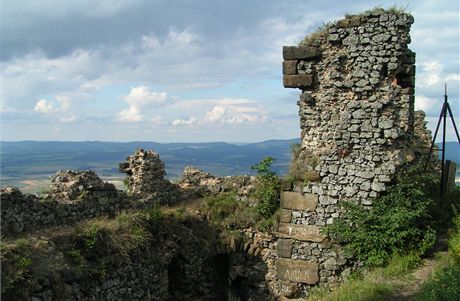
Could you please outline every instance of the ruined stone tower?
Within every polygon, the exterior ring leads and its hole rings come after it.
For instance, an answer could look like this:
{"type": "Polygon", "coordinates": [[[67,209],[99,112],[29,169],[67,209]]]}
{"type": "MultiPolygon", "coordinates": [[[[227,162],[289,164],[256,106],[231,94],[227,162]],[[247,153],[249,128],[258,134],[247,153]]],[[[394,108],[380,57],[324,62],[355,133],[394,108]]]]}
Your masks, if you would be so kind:
{"type": "Polygon", "coordinates": [[[283,83],[286,88],[300,88],[299,110],[301,133],[301,157],[306,170],[315,171],[317,176],[301,178],[303,183],[286,188],[282,194],[280,226],[279,230],[277,272],[281,285],[281,294],[287,296],[294,294],[294,290],[285,288],[297,284],[297,293],[316,283],[333,283],[341,280],[350,265],[341,253],[340,246],[334,245],[321,233],[321,229],[339,216],[342,201],[351,200],[365,207],[372,206],[373,200],[391,185],[399,166],[405,162],[413,160],[429,147],[430,136],[423,124],[423,114],[414,112],[415,54],[407,47],[410,42],[409,29],[414,20],[412,16],[404,12],[375,9],[362,14],[347,17],[323,28],[309,36],[297,46],[283,46],[283,83]]]}

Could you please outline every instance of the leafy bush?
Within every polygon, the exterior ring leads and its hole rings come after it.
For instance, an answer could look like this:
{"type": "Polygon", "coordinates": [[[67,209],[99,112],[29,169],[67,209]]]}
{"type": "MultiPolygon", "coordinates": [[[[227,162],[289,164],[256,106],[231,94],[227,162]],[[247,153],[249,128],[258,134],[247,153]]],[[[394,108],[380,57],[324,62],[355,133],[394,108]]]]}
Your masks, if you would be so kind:
{"type": "Polygon", "coordinates": [[[279,180],[275,172],[271,170],[271,165],[274,160],[272,157],[265,157],[257,164],[252,166],[251,169],[257,172],[257,182],[253,196],[258,200],[256,207],[257,212],[264,218],[268,218],[276,211],[278,207],[279,195],[279,191],[280,187],[279,180]]]}
{"type": "Polygon", "coordinates": [[[333,237],[344,242],[345,249],[367,264],[373,266],[380,266],[387,263],[393,253],[406,254],[412,252],[417,255],[425,253],[435,242],[436,234],[434,228],[433,214],[435,205],[434,196],[436,178],[432,175],[424,173],[421,165],[407,166],[401,169],[397,177],[397,183],[389,188],[386,194],[375,200],[373,206],[369,211],[350,202],[344,204],[345,213],[332,224],[326,228],[326,232],[333,237]]]}

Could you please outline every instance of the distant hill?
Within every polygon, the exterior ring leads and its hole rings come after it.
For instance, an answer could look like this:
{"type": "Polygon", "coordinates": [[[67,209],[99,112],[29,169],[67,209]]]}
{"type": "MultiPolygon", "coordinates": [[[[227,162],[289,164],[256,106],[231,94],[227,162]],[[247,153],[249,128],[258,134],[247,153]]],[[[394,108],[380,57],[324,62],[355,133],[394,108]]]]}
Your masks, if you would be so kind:
{"type": "MultiPolygon", "coordinates": [[[[456,162],[457,166],[457,170],[460,169],[460,145],[456,142],[446,142],[446,149],[445,156],[446,160],[450,160],[456,162]]],[[[437,143],[438,148],[441,149],[442,145],[439,143],[437,143]]],[[[441,157],[441,152],[439,152],[439,157],[441,157]]]]}
{"type": "Polygon", "coordinates": [[[168,177],[173,178],[180,176],[184,167],[188,165],[192,165],[217,175],[232,175],[251,172],[250,166],[257,163],[265,156],[271,156],[276,159],[273,166],[274,170],[283,175],[287,170],[290,158],[290,144],[300,142],[299,138],[290,140],[270,140],[258,143],[237,145],[223,142],[203,143],[177,143],[133,142],[128,143],[91,141],[83,142],[58,142],[54,141],[44,142],[31,141],[11,142],[1,142],[0,153],[1,160],[0,164],[2,181],[7,183],[9,179],[19,179],[36,178],[49,176],[61,169],[91,169],[103,176],[124,176],[118,173],[118,163],[124,160],[138,148],[152,149],[160,154],[161,159],[165,161],[168,177]]]}

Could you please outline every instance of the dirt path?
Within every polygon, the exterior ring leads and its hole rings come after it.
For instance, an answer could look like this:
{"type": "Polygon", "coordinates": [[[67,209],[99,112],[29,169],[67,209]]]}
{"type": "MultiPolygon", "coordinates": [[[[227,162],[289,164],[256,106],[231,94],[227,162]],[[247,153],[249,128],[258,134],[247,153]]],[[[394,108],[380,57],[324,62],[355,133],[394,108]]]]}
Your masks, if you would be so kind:
{"type": "MultiPolygon", "coordinates": [[[[440,263],[440,261],[433,258],[429,258],[423,260],[421,265],[417,269],[413,271],[409,278],[403,283],[401,283],[401,288],[397,290],[390,300],[396,301],[397,300],[406,301],[413,300],[413,299],[419,291],[423,283],[431,276],[433,272],[440,263]]],[[[442,251],[441,254],[446,255],[448,251],[442,251]]]]}

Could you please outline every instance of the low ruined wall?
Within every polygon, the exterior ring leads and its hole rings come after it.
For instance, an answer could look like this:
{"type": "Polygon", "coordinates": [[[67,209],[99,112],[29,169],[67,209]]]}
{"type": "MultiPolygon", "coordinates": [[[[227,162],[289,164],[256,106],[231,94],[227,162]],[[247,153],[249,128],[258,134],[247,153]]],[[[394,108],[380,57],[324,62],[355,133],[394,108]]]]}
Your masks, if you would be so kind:
{"type": "Polygon", "coordinates": [[[79,221],[100,216],[113,216],[123,210],[132,209],[141,209],[150,208],[162,203],[163,199],[158,196],[150,196],[143,198],[136,198],[116,189],[114,185],[104,182],[92,171],[76,171],[68,170],[59,172],[51,178],[49,195],[41,197],[30,194],[22,194],[19,189],[12,187],[0,188],[1,214],[1,234],[9,236],[33,231],[39,229],[48,227],[74,224],[79,221]]]}
{"type": "Polygon", "coordinates": [[[74,224],[79,221],[100,216],[113,216],[122,210],[146,207],[153,207],[159,201],[149,200],[150,201],[135,202],[123,193],[115,191],[87,194],[77,201],[71,202],[66,201],[62,202],[58,199],[46,198],[43,199],[31,194],[23,194],[16,188],[9,187],[0,190],[1,208],[1,229],[2,235],[13,235],[28,232],[47,227],[74,224]]]}

